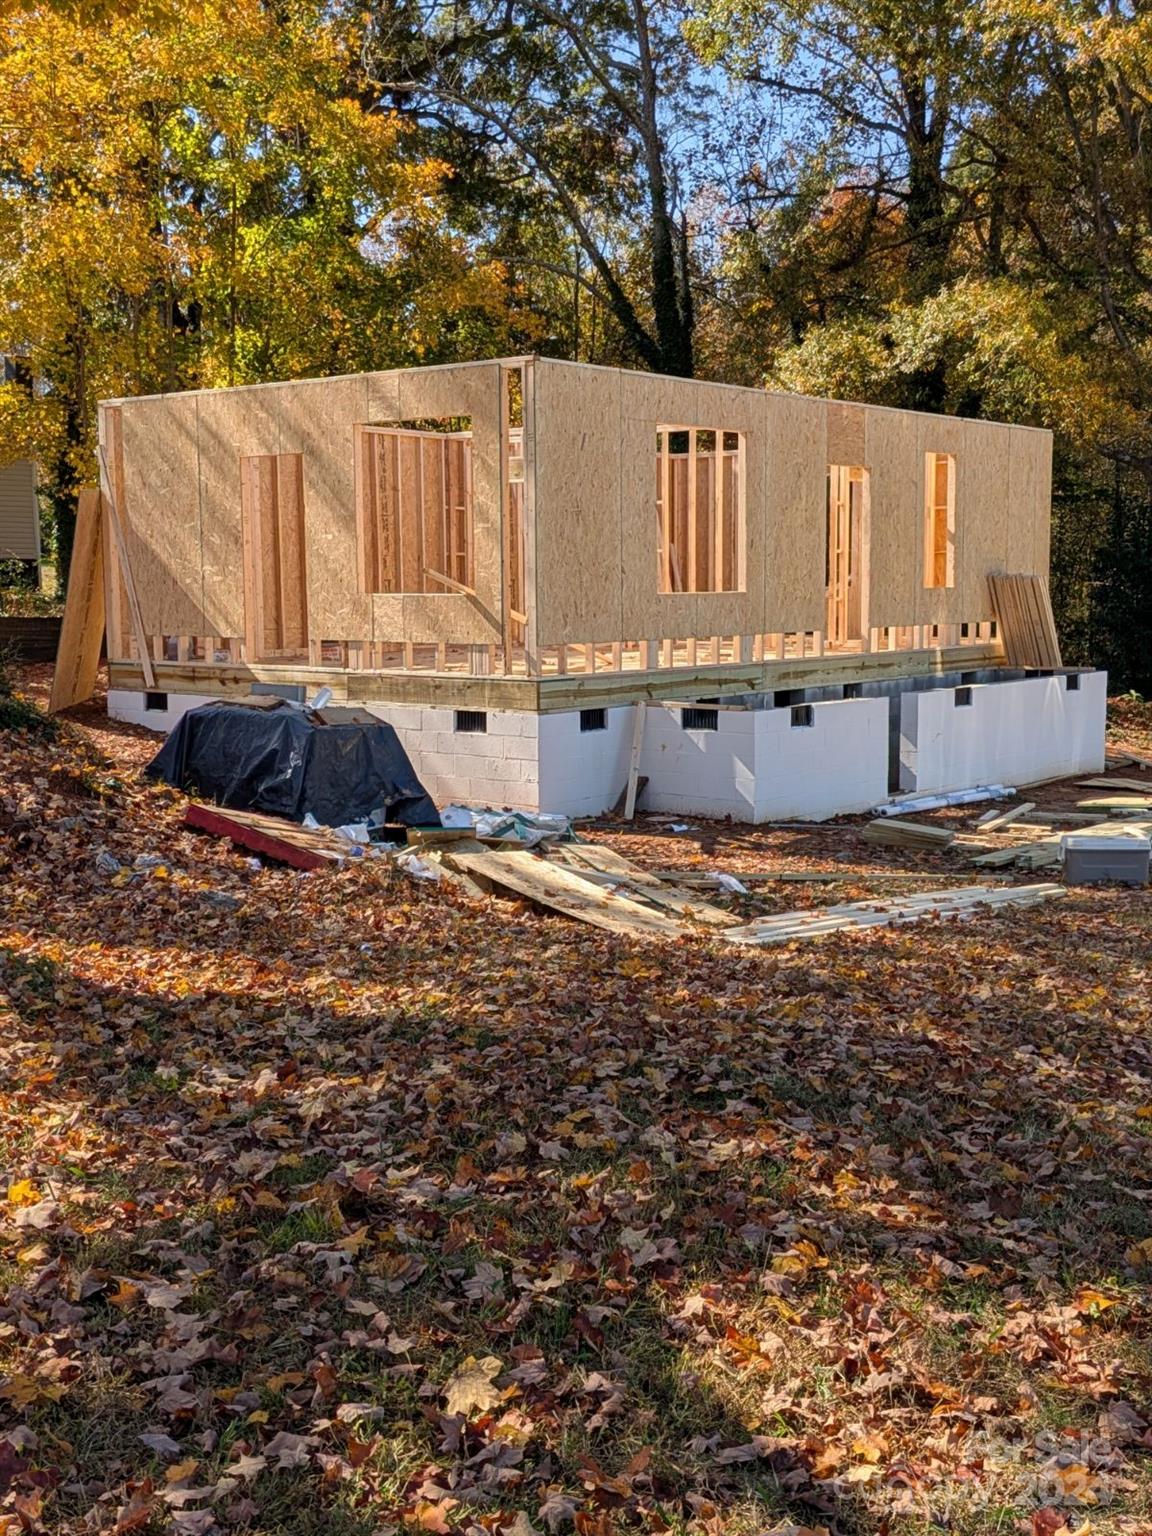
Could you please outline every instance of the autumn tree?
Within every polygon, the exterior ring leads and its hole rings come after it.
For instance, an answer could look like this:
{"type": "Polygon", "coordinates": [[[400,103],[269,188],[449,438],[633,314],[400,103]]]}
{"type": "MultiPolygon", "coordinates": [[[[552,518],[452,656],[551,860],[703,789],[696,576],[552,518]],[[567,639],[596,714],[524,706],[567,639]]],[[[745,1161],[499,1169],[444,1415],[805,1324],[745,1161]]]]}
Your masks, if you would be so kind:
{"type": "Polygon", "coordinates": [[[33,396],[0,387],[0,454],[35,453],[58,522],[60,564],[67,566],[76,486],[93,475],[94,404],[97,398],[434,359],[501,335],[505,300],[500,272],[473,269],[466,243],[446,229],[438,196],[447,169],[437,161],[398,151],[405,131],[393,113],[366,110],[357,91],[361,36],[355,11],[301,0],[270,8],[256,0],[211,0],[197,7],[113,7],[98,13],[44,6],[8,13],[0,26],[0,91],[7,105],[0,134],[0,347],[23,358],[38,382],[33,396]]]}
{"type": "Polygon", "coordinates": [[[476,0],[451,7],[429,0],[427,4],[374,5],[368,56],[382,103],[397,105],[437,139],[454,165],[469,168],[474,185],[484,186],[490,216],[500,221],[526,191],[536,206],[536,243],[504,239],[496,248],[524,267],[552,271],[612,318],[627,360],[660,372],[691,376],[694,366],[693,245],[684,150],[700,111],[700,93],[678,8],[640,0],[476,0]]]}

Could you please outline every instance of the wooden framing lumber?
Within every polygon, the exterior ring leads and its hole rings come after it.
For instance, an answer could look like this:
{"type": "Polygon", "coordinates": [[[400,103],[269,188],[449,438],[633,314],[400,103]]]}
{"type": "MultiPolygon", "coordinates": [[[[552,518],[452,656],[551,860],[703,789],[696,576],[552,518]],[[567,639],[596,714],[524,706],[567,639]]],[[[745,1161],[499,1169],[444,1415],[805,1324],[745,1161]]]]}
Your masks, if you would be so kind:
{"type": "Polygon", "coordinates": [[[139,656],[139,660],[147,688],[152,691],[155,687],[155,675],[148,649],[147,637],[128,554],[127,535],[113,489],[103,445],[98,450],[102,471],[102,483],[106,488],[104,494],[115,549],[139,656]]]}
{"type": "Polygon", "coordinates": [[[1056,884],[1041,884],[1025,886],[993,887],[976,886],[936,891],[912,896],[776,914],[727,931],[722,937],[730,943],[758,946],[785,943],[850,929],[863,929],[911,922],[938,916],[964,918],[975,915],[983,908],[1036,904],[1065,896],[1065,888],[1056,884]]]}
{"type": "Polygon", "coordinates": [[[954,828],[893,818],[882,817],[870,822],[861,833],[863,840],[870,843],[921,848],[947,848],[956,836],[954,828]]]}
{"type": "Polygon", "coordinates": [[[634,817],[636,804],[640,762],[645,729],[647,707],[644,702],[639,702],[634,706],[635,712],[623,817],[624,821],[631,821],[634,817]]]}
{"type": "Polygon", "coordinates": [[[283,819],[251,812],[220,808],[194,802],[185,809],[184,820],[186,825],[223,837],[274,860],[302,870],[311,871],[338,865],[351,854],[352,844],[343,843],[333,832],[308,829],[283,819]]]}
{"type": "Polygon", "coordinates": [[[545,677],[495,677],[489,645],[471,645],[472,672],[445,675],[431,671],[353,671],[323,660],[317,643],[310,663],[263,661],[256,658],[155,664],[155,681],[146,681],[139,659],[111,661],[109,686],[132,691],[158,687],[174,692],[226,697],[250,693],[252,681],[305,685],[311,691],[329,685],[338,701],[441,705],[456,707],[519,710],[546,713],[690,698],[698,693],[721,698],[755,691],[828,686],[849,680],[928,676],[962,667],[993,665],[1000,659],[998,649],[987,645],[911,655],[895,652],[829,654],[819,658],[788,657],[749,664],[735,663],[692,671],[683,668],[613,673],[566,672],[545,677]]]}
{"type": "Polygon", "coordinates": [[[1043,575],[1018,574],[1004,575],[989,575],[991,597],[1009,665],[1038,670],[1059,670],[1063,665],[1047,581],[1043,575]]]}
{"type": "Polygon", "coordinates": [[[76,525],[67,593],[48,708],[50,714],[91,698],[95,688],[105,627],[105,577],[104,526],[100,490],[86,487],[79,493],[76,525]]]}
{"type": "Polygon", "coordinates": [[[445,847],[439,855],[444,863],[501,893],[521,897],[624,937],[676,939],[692,931],[685,923],[614,890],[601,889],[572,872],[526,851],[474,853],[459,853],[445,847]]]}
{"type": "Polygon", "coordinates": [[[712,905],[690,892],[663,881],[614,850],[595,843],[558,843],[547,850],[548,861],[576,870],[585,880],[622,890],[643,901],[668,910],[685,919],[724,929],[733,925],[732,913],[712,905]]]}
{"type": "Polygon", "coordinates": [[[1026,816],[1037,807],[1034,802],[1025,801],[1005,811],[988,813],[979,819],[976,825],[981,832],[994,832],[1026,816]]]}

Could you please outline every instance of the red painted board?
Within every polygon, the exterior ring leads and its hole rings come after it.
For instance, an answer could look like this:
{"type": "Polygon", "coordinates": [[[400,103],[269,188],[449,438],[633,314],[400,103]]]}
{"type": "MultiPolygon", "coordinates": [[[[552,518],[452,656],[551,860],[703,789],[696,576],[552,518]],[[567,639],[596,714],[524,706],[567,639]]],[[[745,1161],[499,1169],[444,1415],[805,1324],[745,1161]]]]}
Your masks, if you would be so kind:
{"type": "Polygon", "coordinates": [[[186,808],[184,820],[187,825],[221,836],[270,858],[302,870],[314,870],[328,868],[339,861],[337,855],[317,852],[278,836],[272,831],[231,818],[227,811],[201,804],[192,803],[186,808]]]}

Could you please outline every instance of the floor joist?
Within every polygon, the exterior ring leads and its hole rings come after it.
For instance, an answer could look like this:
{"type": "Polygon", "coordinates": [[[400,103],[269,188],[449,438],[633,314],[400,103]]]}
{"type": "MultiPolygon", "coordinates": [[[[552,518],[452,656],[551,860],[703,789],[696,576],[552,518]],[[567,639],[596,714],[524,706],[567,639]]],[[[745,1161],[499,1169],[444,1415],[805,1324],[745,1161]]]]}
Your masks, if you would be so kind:
{"type": "Polygon", "coordinates": [[[1003,665],[1003,655],[997,644],[936,650],[831,655],[727,666],[620,674],[602,673],[541,679],[366,671],[298,666],[224,665],[154,662],[155,684],[147,684],[138,662],[110,663],[110,688],[136,691],[152,688],[173,693],[225,697],[247,694],[253,682],[303,685],[310,693],[329,686],[335,701],[554,712],[580,708],[622,706],[641,701],[720,697],[750,692],[833,686],[840,683],[914,677],[1003,665]]]}

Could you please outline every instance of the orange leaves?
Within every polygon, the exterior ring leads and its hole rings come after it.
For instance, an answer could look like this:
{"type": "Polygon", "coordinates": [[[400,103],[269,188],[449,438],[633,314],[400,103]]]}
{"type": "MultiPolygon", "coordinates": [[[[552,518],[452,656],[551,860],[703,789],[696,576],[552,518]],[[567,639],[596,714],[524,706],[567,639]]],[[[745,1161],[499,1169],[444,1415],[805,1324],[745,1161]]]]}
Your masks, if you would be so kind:
{"type": "Polygon", "coordinates": [[[805,1279],[812,1271],[828,1268],[828,1260],[821,1255],[816,1245],[807,1240],[800,1240],[785,1252],[774,1256],[769,1265],[773,1273],[799,1280],[805,1279]]]}
{"type": "MultiPolygon", "coordinates": [[[[61,1210],[9,1243],[21,1260],[0,1325],[5,1415],[35,1427],[35,1448],[0,1439],[0,1470],[22,1496],[44,1498],[41,1526],[58,1519],[61,1486],[100,1478],[102,1528],[254,1529],[290,1486],[324,1519],[339,1504],[374,1526],[446,1536],[726,1535],[747,1520],[749,1487],[780,1489],[794,1512],[780,1530],[817,1529],[839,1505],[864,1529],[942,1509],[976,1531],[985,1493],[1021,1509],[1092,1495],[1122,1512],[1150,1447],[1131,1347],[1149,1327],[1143,1235],[1148,1137],[1143,939],[1111,906],[1085,946],[1063,911],[1002,941],[986,927],[892,935],[867,963],[831,944],[796,955],[715,957],[706,945],[663,952],[659,968],[605,934],[541,930],[536,916],[464,905],[352,872],[319,881],[262,869],[180,832],[178,800],[143,792],[125,775],[72,836],[71,863],[23,850],[4,877],[27,888],[18,931],[0,939],[0,989],[9,1001],[0,1054],[14,1091],[0,1101],[0,1126],[11,1148],[6,1223],[54,1198],[61,1210]],[[128,866],[142,848],[164,857],[175,878],[111,891],[81,854],[98,841],[128,866]],[[114,1456],[77,1471],[76,1419],[130,1413],[114,1456]],[[1099,988],[1109,978],[1098,1028],[1071,1021],[1060,999],[1099,988]],[[179,896],[181,869],[195,888],[227,891],[238,906],[223,916],[179,896]],[[1094,1431],[1035,1448],[1055,1412],[1094,1431]]],[[[811,859],[828,833],[712,829],[716,862],[762,867],[787,846],[811,859]]],[[[38,759],[22,780],[60,780],[38,759]]],[[[42,821],[69,813],[36,799],[42,821]]]]}

